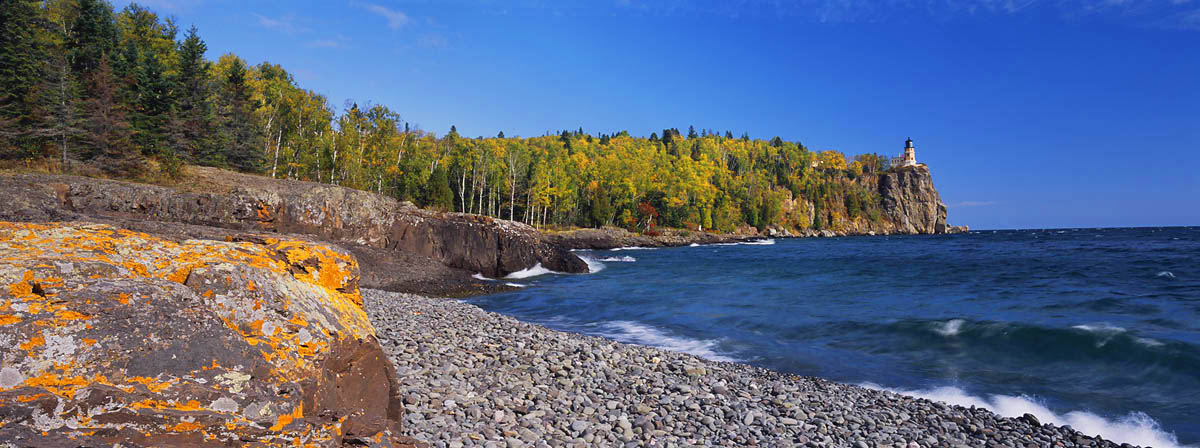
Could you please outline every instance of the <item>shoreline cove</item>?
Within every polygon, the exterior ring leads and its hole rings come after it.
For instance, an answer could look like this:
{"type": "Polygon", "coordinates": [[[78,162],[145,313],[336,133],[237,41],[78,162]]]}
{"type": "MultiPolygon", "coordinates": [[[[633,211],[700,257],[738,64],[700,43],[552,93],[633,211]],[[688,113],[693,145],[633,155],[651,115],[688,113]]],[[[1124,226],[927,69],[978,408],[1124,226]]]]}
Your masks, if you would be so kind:
{"type": "Polygon", "coordinates": [[[986,400],[951,387],[925,391],[894,390],[871,384],[856,385],[794,375],[726,360],[719,354],[717,360],[638,344],[670,341],[676,347],[704,353],[706,341],[681,341],[660,330],[632,323],[611,326],[612,336],[600,337],[555,330],[482,309],[468,302],[364,289],[364,306],[378,332],[381,343],[395,365],[406,397],[405,434],[438,446],[462,446],[466,442],[504,446],[572,446],[666,444],[690,445],[841,446],[976,446],[981,440],[1049,445],[1062,441],[1077,446],[1115,446],[1127,442],[1169,448],[1182,446],[1148,419],[1135,415],[1113,422],[1082,411],[1056,415],[1027,397],[993,396],[986,400]],[[1049,424],[1053,422],[1084,430],[1098,430],[1102,438],[1049,424]],[[998,415],[991,407],[1005,413],[1024,411],[1021,415],[998,415]]]}

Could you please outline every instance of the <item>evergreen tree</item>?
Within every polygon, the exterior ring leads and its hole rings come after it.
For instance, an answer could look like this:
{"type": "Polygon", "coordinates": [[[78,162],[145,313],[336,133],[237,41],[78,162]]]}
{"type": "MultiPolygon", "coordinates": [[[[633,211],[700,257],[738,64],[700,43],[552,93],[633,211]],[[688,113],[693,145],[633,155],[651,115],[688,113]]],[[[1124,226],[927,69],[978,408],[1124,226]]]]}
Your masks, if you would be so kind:
{"type": "Polygon", "coordinates": [[[75,157],[73,144],[77,137],[83,133],[80,113],[81,109],[79,87],[64,52],[58,51],[53,54],[47,65],[46,76],[39,89],[40,94],[35,115],[37,119],[36,133],[50,140],[57,146],[60,162],[64,169],[68,167],[69,161],[75,157]]]}
{"type": "Polygon", "coordinates": [[[173,150],[167,143],[168,124],[171,111],[174,106],[173,80],[169,77],[158,55],[143,53],[136,74],[136,81],[133,87],[133,106],[132,123],[134,131],[134,142],[147,155],[159,155],[170,156],[173,150]]]}
{"type": "Polygon", "coordinates": [[[221,161],[214,137],[217,125],[215,112],[209,99],[211,92],[210,63],[203,58],[207,49],[206,44],[199,38],[197,29],[194,25],[188,31],[185,39],[180,46],[180,62],[178,80],[178,115],[172,126],[177,134],[177,149],[191,162],[206,165],[219,165],[221,161]]]}
{"type": "Polygon", "coordinates": [[[426,185],[425,198],[425,203],[427,207],[433,208],[444,211],[451,211],[454,203],[454,195],[450,187],[448,177],[446,171],[443,166],[439,166],[433,170],[426,185]]]}
{"type": "Polygon", "coordinates": [[[94,94],[86,101],[84,109],[86,118],[84,142],[88,149],[84,158],[93,159],[100,168],[111,175],[128,176],[137,173],[141,167],[141,155],[132,145],[130,125],[126,119],[124,106],[118,101],[116,84],[113,72],[106,58],[100,58],[100,65],[93,73],[90,90],[94,94]]]}
{"type": "Polygon", "coordinates": [[[225,151],[224,158],[229,165],[241,171],[257,172],[262,169],[263,155],[261,151],[263,137],[259,131],[257,116],[254,112],[256,105],[247,81],[247,70],[240,58],[235,58],[225,77],[222,95],[223,99],[221,131],[221,144],[225,151]]]}
{"type": "Polygon", "coordinates": [[[0,8],[0,157],[11,158],[32,156],[38,152],[38,140],[31,134],[34,118],[33,114],[37,98],[37,86],[41,82],[44,69],[45,49],[35,36],[39,25],[39,2],[32,0],[4,0],[0,8]]]}
{"type": "Polygon", "coordinates": [[[690,139],[694,139],[698,137],[698,136],[694,128],[694,126],[689,126],[689,130],[687,138],[690,139]]]}
{"type": "Polygon", "coordinates": [[[92,80],[92,73],[99,68],[102,58],[117,53],[119,34],[112,8],[105,0],[79,0],[78,15],[70,27],[69,38],[66,42],[68,58],[78,80],[92,80]]]}

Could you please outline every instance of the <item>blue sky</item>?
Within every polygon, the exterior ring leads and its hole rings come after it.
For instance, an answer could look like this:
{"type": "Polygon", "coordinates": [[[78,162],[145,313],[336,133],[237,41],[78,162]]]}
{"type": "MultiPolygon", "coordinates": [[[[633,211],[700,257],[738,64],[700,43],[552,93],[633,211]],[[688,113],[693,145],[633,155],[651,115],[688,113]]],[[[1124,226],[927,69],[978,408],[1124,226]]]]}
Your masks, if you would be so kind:
{"type": "Polygon", "coordinates": [[[726,1],[550,0],[284,1],[154,0],[142,3],[179,20],[182,29],[195,23],[209,46],[210,59],[231,51],[253,62],[270,61],[287,67],[302,86],[325,94],[339,107],[348,99],[386,104],[426,130],[444,134],[453,123],[463,135],[530,135],[582,127],[591,133],[627,130],[640,136],[667,127],[696,127],[798,141],[815,150],[899,153],[907,136],[915,140],[918,160],[929,164],[953,224],[998,228],[1200,225],[1200,0],[876,0],[726,1]]]}

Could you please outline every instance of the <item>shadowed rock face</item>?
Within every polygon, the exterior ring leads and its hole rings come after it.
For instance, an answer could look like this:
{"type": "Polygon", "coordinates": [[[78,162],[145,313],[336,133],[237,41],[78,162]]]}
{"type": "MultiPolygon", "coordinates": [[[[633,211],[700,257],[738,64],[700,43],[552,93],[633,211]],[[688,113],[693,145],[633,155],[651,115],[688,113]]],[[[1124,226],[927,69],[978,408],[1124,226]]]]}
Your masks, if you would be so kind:
{"type": "Polygon", "coordinates": [[[947,233],[947,209],[933,185],[932,178],[928,168],[924,166],[908,167],[878,175],[878,190],[882,199],[883,210],[894,226],[896,233],[921,234],[938,234],[947,233]]]}
{"type": "Polygon", "coordinates": [[[225,241],[168,239],[99,224],[81,223],[0,223],[0,431],[0,439],[21,446],[208,446],[250,445],[271,446],[361,444],[371,446],[406,446],[413,442],[399,436],[402,409],[394,369],[382,351],[364,311],[357,286],[358,266],[343,249],[304,240],[229,234],[225,241]]]}
{"type": "Polygon", "coordinates": [[[36,221],[101,218],[135,218],[218,227],[241,230],[307,234],[335,242],[359,244],[378,249],[405,251],[425,256],[449,266],[496,277],[531,267],[538,263],[552,270],[577,273],[587,271],[586,263],[562,248],[543,241],[535,229],[520,223],[473,215],[429,211],[379,195],[347,188],[301,181],[275,180],[206,168],[190,168],[196,179],[204,179],[205,185],[192,191],[150,185],[68,176],[40,175],[0,175],[0,187],[14,194],[15,200],[0,204],[0,219],[36,221]]]}

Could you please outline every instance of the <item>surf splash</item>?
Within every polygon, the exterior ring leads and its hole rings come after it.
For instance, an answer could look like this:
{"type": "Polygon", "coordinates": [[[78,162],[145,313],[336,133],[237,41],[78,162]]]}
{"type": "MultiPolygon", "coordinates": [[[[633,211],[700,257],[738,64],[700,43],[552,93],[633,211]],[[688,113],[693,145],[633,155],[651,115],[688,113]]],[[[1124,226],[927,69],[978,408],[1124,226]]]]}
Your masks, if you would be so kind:
{"type": "Polygon", "coordinates": [[[540,262],[532,267],[511,273],[504,277],[506,279],[523,279],[548,274],[560,274],[559,272],[553,271],[542,266],[540,262]]]}
{"type": "Polygon", "coordinates": [[[636,258],[629,256],[622,256],[618,257],[609,257],[601,258],[600,261],[607,262],[637,262],[636,258]]]}
{"type": "Polygon", "coordinates": [[[715,340],[694,339],[685,337],[670,335],[659,329],[639,323],[630,321],[611,321],[597,324],[597,334],[620,342],[641,345],[690,354],[714,361],[737,362],[735,358],[720,353],[717,348],[719,341],[715,340]]]}
{"type": "Polygon", "coordinates": [[[1099,435],[1109,440],[1121,443],[1168,448],[1185,448],[1178,441],[1174,434],[1164,431],[1156,420],[1140,412],[1134,412],[1111,420],[1086,411],[1071,411],[1064,414],[1055,413],[1042,404],[1035,398],[1025,396],[991,395],[986,398],[972,395],[957,387],[946,386],[925,390],[913,390],[886,388],[873,383],[859,384],[870,389],[884,390],[900,394],[966,407],[972,406],[986,408],[1004,417],[1019,417],[1027,413],[1032,414],[1044,423],[1052,423],[1059,426],[1068,425],[1086,435],[1092,436],[1099,435]]]}

